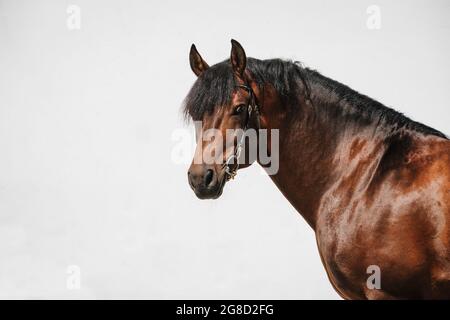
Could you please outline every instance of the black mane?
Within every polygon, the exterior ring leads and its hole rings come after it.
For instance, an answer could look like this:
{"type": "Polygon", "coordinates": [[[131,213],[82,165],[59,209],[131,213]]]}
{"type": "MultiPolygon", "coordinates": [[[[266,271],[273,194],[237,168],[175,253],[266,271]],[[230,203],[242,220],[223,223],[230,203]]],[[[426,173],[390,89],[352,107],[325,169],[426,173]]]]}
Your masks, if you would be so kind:
{"type": "MultiPolygon", "coordinates": [[[[301,63],[278,59],[262,60],[247,58],[247,67],[256,83],[261,87],[266,83],[270,84],[276,89],[286,108],[295,110],[300,97],[314,101],[320,101],[322,105],[338,105],[340,108],[334,108],[334,112],[345,116],[350,116],[354,119],[375,124],[383,123],[398,129],[403,128],[429,135],[433,135],[446,138],[444,134],[423,124],[414,121],[402,114],[366,96],[359,93],[345,85],[322,75],[317,71],[302,67],[301,63]]],[[[229,60],[226,60],[207,69],[195,82],[184,101],[184,115],[195,120],[202,120],[204,113],[211,113],[216,106],[229,104],[232,94],[236,89],[236,85],[229,60]]]]}

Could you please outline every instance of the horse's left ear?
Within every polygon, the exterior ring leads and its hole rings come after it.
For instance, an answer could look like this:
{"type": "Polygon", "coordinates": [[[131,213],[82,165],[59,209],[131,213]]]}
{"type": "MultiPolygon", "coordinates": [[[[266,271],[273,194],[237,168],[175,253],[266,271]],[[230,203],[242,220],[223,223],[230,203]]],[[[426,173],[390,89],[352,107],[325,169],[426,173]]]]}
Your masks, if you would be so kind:
{"type": "Polygon", "coordinates": [[[243,77],[246,66],[247,59],[246,56],[245,52],[242,46],[236,40],[232,39],[231,41],[232,47],[231,53],[231,57],[230,59],[234,73],[239,77],[243,77]]]}

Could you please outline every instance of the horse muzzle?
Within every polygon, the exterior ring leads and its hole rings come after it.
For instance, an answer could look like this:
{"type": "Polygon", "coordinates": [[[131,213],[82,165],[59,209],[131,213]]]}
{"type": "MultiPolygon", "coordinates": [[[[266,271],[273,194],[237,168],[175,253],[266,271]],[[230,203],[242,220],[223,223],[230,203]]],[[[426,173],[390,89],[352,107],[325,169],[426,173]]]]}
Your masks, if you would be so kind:
{"type": "Polygon", "coordinates": [[[220,197],[223,191],[223,188],[226,181],[224,174],[221,172],[218,174],[214,167],[215,166],[210,166],[198,164],[192,164],[188,172],[188,178],[189,184],[196,196],[200,199],[216,199],[220,197]]]}

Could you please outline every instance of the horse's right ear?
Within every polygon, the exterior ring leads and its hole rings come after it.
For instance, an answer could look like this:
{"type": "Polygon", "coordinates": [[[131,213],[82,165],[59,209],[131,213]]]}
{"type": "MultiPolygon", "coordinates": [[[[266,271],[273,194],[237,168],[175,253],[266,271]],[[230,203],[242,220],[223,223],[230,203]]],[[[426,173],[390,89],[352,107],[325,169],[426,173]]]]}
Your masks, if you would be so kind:
{"type": "Polygon", "coordinates": [[[194,73],[198,76],[199,76],[205,71],[209,68],[209,66],[203,59],[198,52],[194,44],[192,44],[190,51],[189,59],[191,68],[194,73]]]}

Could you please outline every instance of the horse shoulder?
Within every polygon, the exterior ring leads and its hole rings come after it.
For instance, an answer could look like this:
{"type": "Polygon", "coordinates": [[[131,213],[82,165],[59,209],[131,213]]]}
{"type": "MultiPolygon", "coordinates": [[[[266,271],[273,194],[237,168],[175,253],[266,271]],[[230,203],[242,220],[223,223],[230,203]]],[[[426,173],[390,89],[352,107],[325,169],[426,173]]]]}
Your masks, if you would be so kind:
{"type": "Polygon", "coordinates": [[[321,218],[317,232],[319,249],[322,253],[326,268],[337,284],[349,289],[357,295],[367,296],[365,284],[367,267],[374,265],[379,266],[384,278],[384,287],[389,294],[400,297],[404,296],[419,297],[425,294],[423,290],[433,293],[433,287],[442,287],[442,282],[450,287],[450,146],[449,140],[439,139],[427,139],[423,141],[401,142],[387,149],[379,164],[374,177],[363,196],[359,195],[334,208],[327,206],[327,212],[320,213],[321,218]],[[431,276],[431,287],[424,289],[429,281],[431,276]]]}

